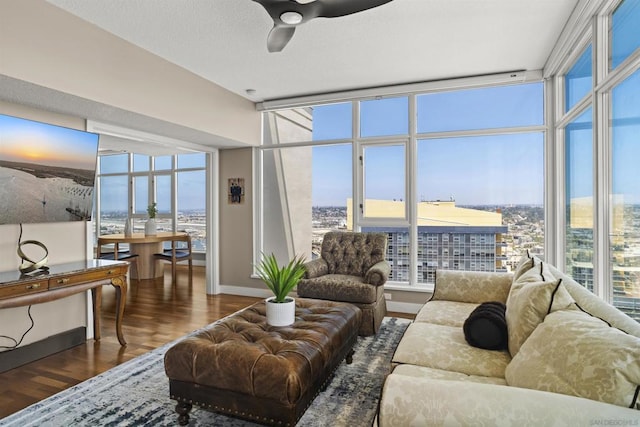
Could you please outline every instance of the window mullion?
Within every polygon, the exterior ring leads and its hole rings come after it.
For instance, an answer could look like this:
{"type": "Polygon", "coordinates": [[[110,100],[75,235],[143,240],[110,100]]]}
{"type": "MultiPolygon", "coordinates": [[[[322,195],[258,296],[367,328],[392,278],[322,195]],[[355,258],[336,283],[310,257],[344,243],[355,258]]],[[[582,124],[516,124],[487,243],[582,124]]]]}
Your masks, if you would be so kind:
{"type": "Polygon", "coordinates": [[[594,88],[592,92],[594,118],[593,122],[594,186],[594,201],[593,205],[594,225],[594,253],[593,292],[608,302],[612,302],[613,294],[612,290],[611,267],[609,258],[610,248],[609,236],[611,227],[609,211],[610,207],[609,199],[610,189],[610,152],[611,147],[609,135],[608,122],[609,112],[608,103],[610,98],[605,92],[595,89],[607,79],[608,59],[608,24],[609,16],[595,16],[592,23],[594,36],[593,51],[594,88]]]}
{"type": "Polygon", "coordinates": [[[417,128],[417,96],[413,93],[409,98],[409,127],[410,137],[407,149],[407,193],[409,228],[409,239],[410,243],[409,252],[410,257],[409,262],[409,284],[414,287],[418,282],[418,244],[417,195],[417,140],[416,136],[417,128]]]}
{"type": "Polygon", "coordinates": [[[361,222],[363,214],[362,207],[364,203],[363,196],[363,150],[360,143],[359,133],[360,125],[360,113],[359,102],[353,100],[352,105],[352,156],[352,185],[353,191],[352,204],[353,220],[352,229],[359,232],[361,228],[361,222]]]}
{"type": "Polygon", "coordinates": [[[594,252],[594,292],[608,302],[612,302],[613,294],[613,289],[610,256],[610,241],[609,237],[611,232],[610,207],[611,181],[611,142],[609,129],[607,125],[610,110],[609,106],[610,98],[609,94],[599,93],[595,96],[594,115],[594,166],[595,185],[594,192],[594,241],[595,245],[594,252]]]}
{"type": "Polygon", "coordinates": [[[559,235],[560,230],[564,230],[565,222],[559,206],[564,206],[562,202],[565,198],[564,183],[564,169],[558,166],[564,164],[564,142],[563,134],[553,126],[555,116],[557,112],[554,91],[558,79],[547,79],[544,84],[545,108],[545,122],[548,128],[545,133],[544,144],[545,196],[544,206],[545,210],[545,257],[547,261],[564,268],[565,259],[558,254],[565,254],[565,246],[564,239],[554,238],[559,235]]]}

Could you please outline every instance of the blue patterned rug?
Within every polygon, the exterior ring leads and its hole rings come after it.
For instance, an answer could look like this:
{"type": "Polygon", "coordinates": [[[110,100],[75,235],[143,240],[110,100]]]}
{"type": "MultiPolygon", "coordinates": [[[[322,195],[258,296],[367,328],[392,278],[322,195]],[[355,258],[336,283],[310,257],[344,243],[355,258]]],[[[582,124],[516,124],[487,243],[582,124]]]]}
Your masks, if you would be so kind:
{"type": "MultiPolygon", "coordinates": [[[[176,426],[178,417],[174,410],[176,402],[169,398],[169,383],[164,371],[163,355],[177,340],[116,367],[108,371],[0,420],[0,426],[45,426],[49,427],[68,426],[176,426]]],[[[409,323],[407,319],[385,318],[380,331],[375,337],[358,337],[352,365],[340,364],[329,386],[319,394],[300,420],[297,426],[370,426],[375,416],[382,382],[389,369],[391,357],[396,346],[409,323]]],[[[190,426],[219,426],[224,427],[257,426],[256,424],[232,418],[194,407],[190,414],[190,426]]]]}

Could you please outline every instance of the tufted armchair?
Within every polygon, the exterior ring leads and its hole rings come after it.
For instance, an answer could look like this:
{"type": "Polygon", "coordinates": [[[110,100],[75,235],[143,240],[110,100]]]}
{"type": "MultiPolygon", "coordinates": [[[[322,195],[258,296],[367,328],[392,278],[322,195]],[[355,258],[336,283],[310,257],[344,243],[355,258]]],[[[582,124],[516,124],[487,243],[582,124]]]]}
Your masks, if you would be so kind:
{"type": "Polygon", "coordinates": [[[383,285],[387,281],[390,271],[390,264],[385,260],[387,241],[387,233],[329,232],[323,238],[320,257],[305,264],[306,274],[297,287],[297,296],[304,298],[310,298],[353,303],[362,310],[362,321],[358,335],[366,336],[375,334],[378,330],[383,318],[386,314],[386,305],[383,285]]]}

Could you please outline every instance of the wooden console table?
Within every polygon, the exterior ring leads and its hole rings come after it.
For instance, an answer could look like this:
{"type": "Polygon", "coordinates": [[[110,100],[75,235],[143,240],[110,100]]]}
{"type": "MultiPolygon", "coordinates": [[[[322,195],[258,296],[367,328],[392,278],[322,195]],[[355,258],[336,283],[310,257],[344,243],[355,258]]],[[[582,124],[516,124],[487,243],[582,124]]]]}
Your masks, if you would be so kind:
{"type": "Polygon", "coordinates": [[[111,285],[115,287],[117,304],[116,319],[116,331],[118,340],[122,346],[126,345],[122,330],[122,322],[126,300],[127,284],[126,276],[128,268],[128,262],[92,259],[85,261],[54,265],[49,266],[49,270],[36,272],[24,275],[18,271],[0,272],[0,309],[24,306],[52,301],[88,290],[92,292],[93,317],[94,325],[94,336],[96,340],[100,339],[101,302],[103,285],[111,285]]]}

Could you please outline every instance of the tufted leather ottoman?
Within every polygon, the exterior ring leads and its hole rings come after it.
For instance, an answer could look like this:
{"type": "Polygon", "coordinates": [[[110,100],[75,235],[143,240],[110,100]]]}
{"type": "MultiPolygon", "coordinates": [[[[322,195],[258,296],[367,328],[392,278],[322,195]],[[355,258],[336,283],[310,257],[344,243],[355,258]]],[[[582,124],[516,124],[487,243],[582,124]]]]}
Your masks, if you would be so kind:
{"type": "Polygon", "coordinates": [[[259,302],[233,314],[186,338],[169,349],[164,357],[165,371],[170,381],[170,398],[177,400],[176,411],[179,415],[179,425],[186,425],[189,421],[189,413],[193,404],[218,412],[268,425],[294,426],[317,394],[330,379],[334,371],[344,358],[350,363],[361,320],[361,311],[354,305],[338,302],[297,298],[296,303],[296,322],[288,327],[271,327],[266,324],[265,303],[259,302]]]}

